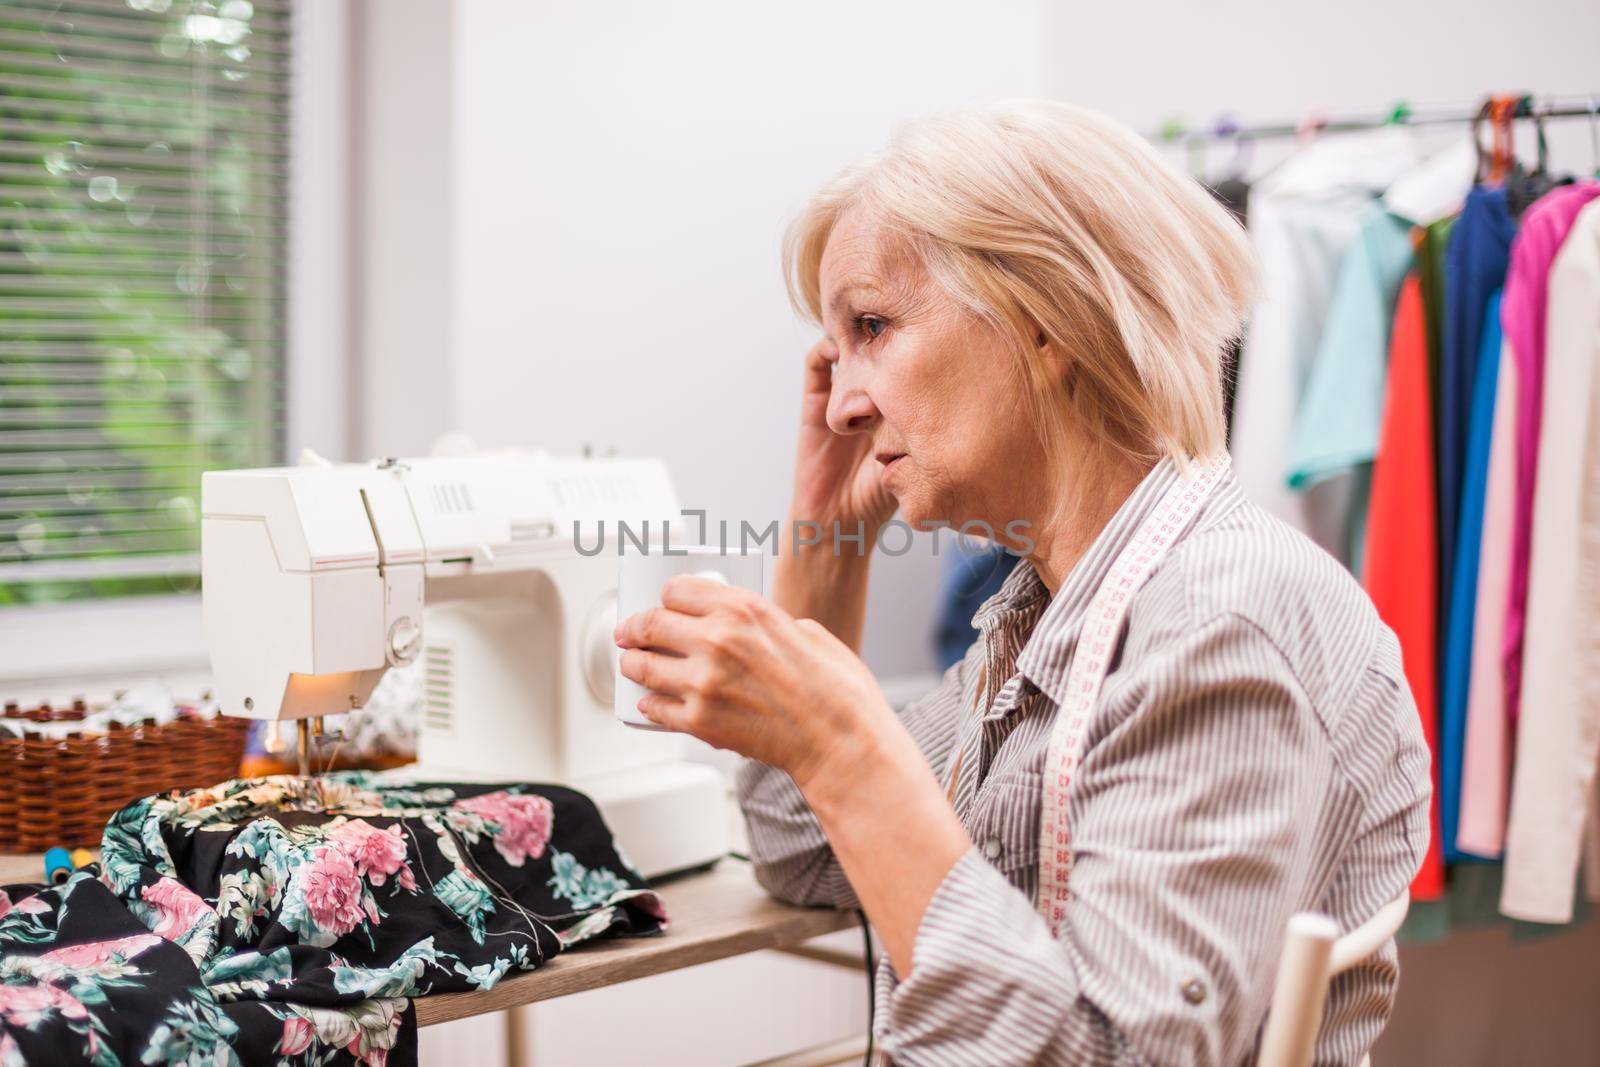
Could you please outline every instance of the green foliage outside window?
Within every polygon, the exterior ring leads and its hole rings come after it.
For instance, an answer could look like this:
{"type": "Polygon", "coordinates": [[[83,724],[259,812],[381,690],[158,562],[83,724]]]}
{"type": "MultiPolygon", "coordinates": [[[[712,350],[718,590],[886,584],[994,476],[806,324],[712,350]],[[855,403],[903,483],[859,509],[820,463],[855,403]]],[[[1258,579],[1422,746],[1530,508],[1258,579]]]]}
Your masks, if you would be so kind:
{"type": "Polygon", "coordinates": [[[200,472],[281,462],[283,438],[289,12],[286,0],[0,0],[0,605],[192,590],[198,586],[200,472]]]}

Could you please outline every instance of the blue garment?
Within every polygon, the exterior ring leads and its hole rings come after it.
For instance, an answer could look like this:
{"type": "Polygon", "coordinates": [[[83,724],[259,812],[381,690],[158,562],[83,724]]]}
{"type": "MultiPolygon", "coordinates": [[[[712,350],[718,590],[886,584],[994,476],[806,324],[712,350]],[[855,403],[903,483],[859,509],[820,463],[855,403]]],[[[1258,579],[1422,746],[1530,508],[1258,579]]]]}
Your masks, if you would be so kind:
{"type": "MultiPolygon", "coordinates": [[[[1444,319],[1438,372],[1437,425],[1437,462],[1440,518],[1440,580],[1453,576],[1469,424],[1485,309],[1491,293],[1503,286],[1515,227],[1503,187],[1475,186],[1469,193],[1446,247],[1444,319]]],[[[1449,616],[1448,601],[1441,599],[1441,627],[1449,616]]]]}
{"type": "Polygon", "coordinates": [[[1463,772],[1464,742],[1471,669],[1481,537],[1502,340],[1500,317],[1501,290],[1497,289],[1490,296],[1483,319],[1469,414],[1468,438],[1463,473],[1460,514],[1442,646],[1440,729],[1440,806],[1443,855],[1447,863],[1477,858],[1458,850],[1456,843],[1463,772]]]}
{"type": "Polygon", "coordinates": [[[1015,566],[1018,557],[998,547],[991,547],[971,554],[958,550],[951,555],[941,591],[942,608],[936,636],[937,653],[941,671],[959,661],[980,633],[970,624],[979,607],[998,591],[1015,566]]]}
{"type": "Polygon", "coordinates": [[[1375,205],[1362,222],[1358,235],[1343,256],[1318,345],[1294,421],[1287,465],[1287,485],[1302,492],[1327,477],[1351,475],[1350,526],[1345,532],[1341,558],[1357,573],[1361,573],[1370,467],[1376,454],[1384,405],[1390,330],[1400,287],[1415,258],[1410,223],[1375,205]]]}

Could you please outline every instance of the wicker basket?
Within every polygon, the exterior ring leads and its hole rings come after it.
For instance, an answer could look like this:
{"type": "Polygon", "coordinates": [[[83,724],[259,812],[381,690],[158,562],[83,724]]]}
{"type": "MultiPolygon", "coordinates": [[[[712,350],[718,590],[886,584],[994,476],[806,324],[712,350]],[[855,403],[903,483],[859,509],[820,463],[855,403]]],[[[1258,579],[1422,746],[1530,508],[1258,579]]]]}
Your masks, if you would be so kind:
{"type": "Polygon", "coordinates": [[[3,712],[11,727],[21,726],[20,737],[0,729],[0,853],[36,853],[57,845],[69,848],[99,846],[107,818],[130,801],[155,793],[208,786],[238,775],[251,720],[221,716],[204,717],[184,707],[177,718],[163,724],[152,719],[129,725],[111,723],[102,729],[87,722],[91,713],[80,700],[72,709],[51,709],[47,704],[25,710],[9,702],[3,712]],[[85,722],[85,729],[63,734],[62,722],[85,722]]]}

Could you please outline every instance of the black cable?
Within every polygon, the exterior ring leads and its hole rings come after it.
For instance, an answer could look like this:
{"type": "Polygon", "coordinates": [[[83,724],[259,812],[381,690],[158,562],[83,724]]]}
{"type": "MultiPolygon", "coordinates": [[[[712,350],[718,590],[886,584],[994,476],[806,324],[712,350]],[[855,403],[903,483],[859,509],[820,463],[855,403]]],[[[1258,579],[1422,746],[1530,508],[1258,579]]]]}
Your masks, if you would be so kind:
{"type": "MultiPolygon", "coordinates": [[[[872,1025],[875,1014],[875,960],[869,924],[865,912],[858,909],[856,913],[862,929],[864,949],[863,957],[867,981],[868,1019],[867,1043],[863,1067],[871,1067],[874,1048],[874,1037],[872,1025]]],[[[750,862],[750,858],[746,855],[738,852],[730,851],[726,854],[737,861],[750,862]]]]}
{"type": "Polygon", "coordinates": [[[867,980],[868,1022],[867,1044],[863,1063],[864,1067],[871,1067],[874,1048],[874,1035],[873,1024],[875,1016],[875,971],[873,949],[870,928],[864,911],[858,909],[857,914],[862,928],[864,944],[864,960],[867,980]]]}

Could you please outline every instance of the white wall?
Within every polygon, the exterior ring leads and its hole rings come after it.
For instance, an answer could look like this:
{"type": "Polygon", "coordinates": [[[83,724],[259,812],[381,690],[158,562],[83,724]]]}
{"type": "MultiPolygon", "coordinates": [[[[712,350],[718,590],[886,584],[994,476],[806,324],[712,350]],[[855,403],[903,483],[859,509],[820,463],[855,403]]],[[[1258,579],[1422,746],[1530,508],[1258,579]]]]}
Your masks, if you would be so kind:
{"type": "MultiPolygon", "coordinates": [[[[1105,110],[1143,128],[1153,128],[1170,115],[1186,115],[1194,122],[1209,122],[1228,110],[1250,119],[1296,118],[1317,107],[1332,113],[1383,113],[1398,99],[1420,109],[1442,104],[1474,105],[1488,92],[1582,93],[1600,89],[1600,7],[1591,0],[1539,0],[1512,12],[1497,0],[1349,0],[1336,4],[1286,4],[1263,0],[1218,0],[1203,5],[1166,0],[1144,4],[1058,4],[1051,88],[1057,95],[1105,110]]],[[[1587,141],[1578,123],[1578,144],[1584,149],[1576,163],[1587,163],[1587,141]]]]}
{"type": "Polygon", "coordinates": [[[451,195],[452,108],[455,92],[452,35],[455,21],[454,4],[435,0],[350,0],[357,26],[352,62],[358,120],[354,125],[354,177],[351,209],[357,265],[352,277],[352,298],[356,311],[352,361],[359,384],[351,410],[352,458],[427,454],[436,436],[455,427],[458,374],[452,366],[452,226],[455,210],[451,195]]]}
{"type": "MultiPolygon", "coordinates": [[[[1332,116],[1384,114],[1402,100],[1418,111],[1473,110],[1487,93],[1584,94],[1600,89],[1600,5],[1590,0],[1540,0],[1513,16],[1496,0],[1355,0],[1339,4],[1284,4],[1263,0],[1231,0],[1199,5],[1166,0],[1144,5],[1071,3],[1056,5],[1050,90],[1055,96],[1104,110],[1147,132],[1176,117],[1192,129],[1211,128],[1225,114],[1244,122],[1295,121],[1317,112],[1332,116]]],[[[1583,174],[1598,168],[1586,122],[1567,120],[1547,124],[1554,163],[1583,174]]],[[[1257,172],[1293,148],[1292,140],[1259,147],[1250,167],[1257,172]]],[[[1419,135],[1428,146],[1468,135],[1462,127],[1423,128],[1419,135]]],[[[1220,144],[1210,152],[1211,166],[1225,170],[1236,152],[1230,144],[1220,144]]],[[[1534,141],[1528,123],[1518,123],[1518,152],[1531,160],[1534,141]]]]}

